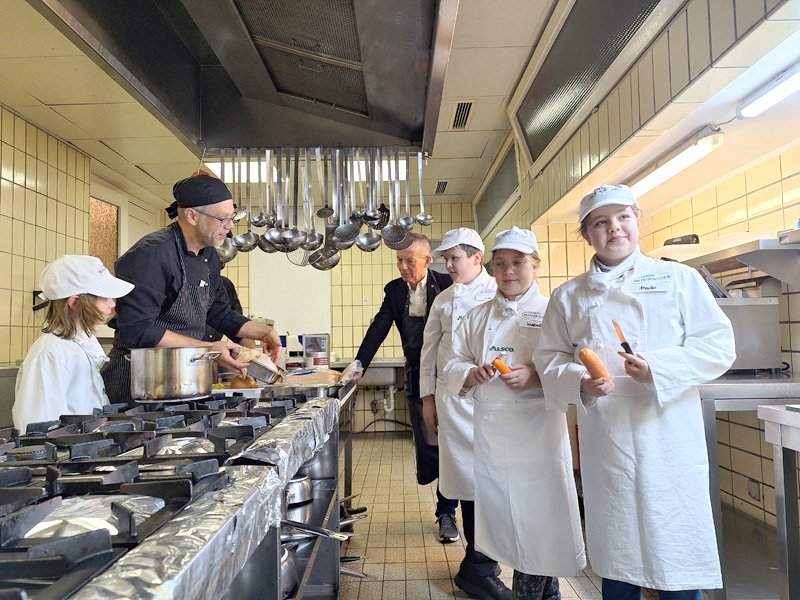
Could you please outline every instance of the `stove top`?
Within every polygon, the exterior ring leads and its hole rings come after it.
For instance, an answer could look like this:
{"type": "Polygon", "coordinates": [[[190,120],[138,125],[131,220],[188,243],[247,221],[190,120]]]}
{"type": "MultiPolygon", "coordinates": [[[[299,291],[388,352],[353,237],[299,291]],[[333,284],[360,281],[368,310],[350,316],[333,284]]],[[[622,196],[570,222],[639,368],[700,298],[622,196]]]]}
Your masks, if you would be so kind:
{"type": "Polygon", "coordinates": [[[0,429],[0,596],[4,598],[67,598],[125,553],[167,523],[178,512],[208,491],[220,489],[228,484],[228,474],[220,468],[229,456],[236,454],[305,401],[305,397],[246,398],[242,395],[216,395],[173,403],[108,405],[95,414],[63,416],[57,421],[30,424],[24,434],[12,429],[0,429]],[[160,503],[156,511],[138,512],[136,503],[119,499],[152,498],[160,503]],[[70,504],[64,517],[62,503],[70,504]],[[45,536],[36,532],[41,529],[50,532],[45,536]]]}

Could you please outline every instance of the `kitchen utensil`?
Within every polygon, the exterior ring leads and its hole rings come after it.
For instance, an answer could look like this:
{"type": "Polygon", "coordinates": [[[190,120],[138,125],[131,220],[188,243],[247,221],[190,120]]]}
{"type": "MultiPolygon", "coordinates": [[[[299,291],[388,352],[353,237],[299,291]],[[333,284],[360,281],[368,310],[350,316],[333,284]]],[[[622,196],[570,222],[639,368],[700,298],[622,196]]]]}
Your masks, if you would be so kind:
{"type": "Polygon", "coordinates": [[[267,384],[273,384],[281,380],[288,381],[280,372],[272,370],[257,360],[250,361],[247,368],[248,374],[255,379],[263,382],[267,384]]]}
{"type": "Polygon", "coordinates": [[[364,218],[368,225],[377,226],[382,214],[377,210],[375,182],[375,166],[374,162],[375,156],[371,148],[365,148],[365,159],[367,186],[368,208],[364,218]]]}
{"type": "Polygon", "coordinates": [[[259,236],[251,230],[251,221],[250,217],[252,213],[251,192],[251,186],[249,168],[251,157],[251,151],[248,147],[247,154],[248,176],[246,186],[246,198],[248,222],[248,228],[247,232],[238,235],[233,238],[233,242],[240,251],[245,252],[251,252],[257,245],[259,236]]]}
{"type": "Polygon", "coordinates": [[[276,149],[276,167],[277,171],[276,194],[276,202],[277,214],[273,227],[268,230],[265,235],[268,240],[277,251],[285,246],[280,238],[284,227],[283,210],[283,189],[284,191],[283,181],[282,148],[276,149]]]}
{"type": "Polygon", "coordinates": [[[353,571],[348,569],[340,568],[340,572],[342,575],[346,575],[355,577],[363,579],[367,579],[369,577],[365,574],[360,572],[353,571]]]}
{"type": "Polygon", "coordinates": [[[356,534],[350,534],[338,533],[327,529],[293,521],[286,519],[281,519],[281,525],[283,526],[293,528],[297,530],[340,541],[347,541],[356,534]]]}
{"type": "Polygon", "coordinates": [[[630,346],[626,340],[624,335],[620,327],[616,321],[612,320],[614,326],[622,346],[626,353],[633,354],[633,352],[630,346]]]}
{"type": "Polygon", "coordinates": [[[416,217],[417,222],[421,225],[426,226],[430,225],[434,219],[433,217],[425,212],[424,204],[423,183],[422,171],[423,163],[423,156],[422,152],[418,152],[418,172],[419,190],[420,212],[416,217]]]}
{"type": "Polygon", "coordinates": [[[329,270],[334,268],[339,263],[341,259],[341,253],[334,249],[334,253],[321,258],[321,259],[311,262],[311,258],[309,259],[309,263],[313,267],[319,270],[329,270]]]}
{"type": "Polygon", "coordinates": [[[297,475],[291,478],[284,489],[284,493],[287,506],[308,502],[312,499],[312,486],[311,479],[306,475],[297,475]]]}
{"type": "Polygon", "coordinates": [[[312,480],[332,479],[336,478],[338,471],[338,462],[336,459],[336,455],[330,452],[322,451],[318,451],[298,469],[298,474],[305,475],[312,480]]]}
{"type": "Polygon", "coordinates": [[[388,163],[388,179],[389,201],[389,214],[390,212],[389,222],[381,231],[381,235],[386,243],[399,243],[406,237],[406,230],[395,223],[395,212],[394,192],[392,178],[393,177],[391,165],[391,155],[389,152],[388,163]]]}
{"type": "Polygon", "coordinates": [[[340,207],[339,219],[340,225],[336,228],[334,236],[337,242],[343,243],[354,242],[359,233],[359,228],[353,225],[347,217],[347,213],[348,209],[345,190],[347,189],[345,162],[345,157],[340,149],[335,149],[335,171],[334,198],[338,192],[339,204],[336,206],[340,207]]]}
{"type": "MultiPolygon", "coordinates": [[[[324,219],[330,217],[334,214],[334,210],[329,207],[328,200],[329,196],[328,181],[329,177],[328,168],[329,161],[328,156],[328,149],[324,149],[323,163],[324,167],[324,173],[321,182],[323,202],[324,206],[317,211],[317,216],[324,219]]],[[[320,156],[319,149],[317,152],[317,162],[319,163],[320,156]]]]}
{"type": "Polygon", "coordinates": [[[212,361],[220,356],[219,352],[211,351],[211,345],[174,348],[134,348],[130,350],[131,374],[131,391],[133,399],[152,400],[171,400],[210,395],[212,389],[212,376],[213,372],[212,361]]]}
{"type": "Polygon", "coordinates": [[[360,229],[363,224],[361,217],[364,213],[364,211],[357,211],[356,206],[356,177],[354,153],[354,148],[349,149],[346,159],[348,163],[347,169],[348,173],[347,178],[349,185],[350,222],[350,223],[360,231],[360,229]]]}
{"type": "Polygon", "coordinates": [[[305,241],[301,246],[302,249],[309,251],[314,251],[321,247],[324,240],[323,236],[315,231],[315,218],[312,183],[312,172],[310,162],[310,154],[308,149],[305,149],[305,192],[304,212],[308,221],[308,233],[305,241]]]}
{"type": "Polygon", "coordinates": [[[234,245],[231,233],[230,232],[221,245],[216,247],[218,255],[222,264],[228,263],[237,255],[238,251],[237,247],[234,245]]]}
{"type": "MultiPolygon", "coordinates": [[[[410,199],[408,182],[408,178],[406,181],[405,194],[405,210],[406,216],[398,219],[398,225],[409,231],[413,229],[416,223],[416,219],[410,215],[410,199]]],[[[395,149],[395,164],[397,176],[396,183],[396,197],[398,197],[398,202],[399,204],[400,186],[399,161],[399,149],[395,149]]],[[[408,152],[406,149],[406,170],[408,173],[408,152]]]]}
{"type": "Polygon", "coordinates": [[[694,244],[699,244],[700,242],[699,236],[696,234],[689,234],[665,240],[663,246],[673,245],[694,244]]]}
{"type": "Polygon", "coordinates": [[[281,240],[287,248],[298,249],[305,241],[307,236],[306,232],[299,230],[298,225],[298,214],[299,198],[298,194],[299,186],[299,174],[300,150],[298,146],[294,153],[294,168],[292,177],[293,193],[293,215],[294,225],[289,229],[284,230],[281,234],[281,240]]]}
{"type": "Polygon", "coordinates": [[[297,568],[293,554],[288,549],[284,547],[281,552],[280,575],[281,596],[282,600],[286,600],[291,597],[294,593],[299,583],[299,578],[297,568]]]}
{"type": "Polygon", "coordinates": [[[257,243],[259,248],[263,251],[267,253],[273,253],[277,252],[277,250],[268,239],[265,234],[260,235],[257,243]]]}
{"type": "MultiPolygon", "coordinates": [[[[251,215],[250,220],[251,224],[256,227],[263,227],[268,225],[269,221],[269,217],[264,211],[265,186],[267,189],[267,194],[269,189],[262,180],[262,173],[261,150],[260,148],[256,150],[257,154],[257,182],[259,201],[259,215],[251,215]]],[[[269,165],[267,160],[267,174],[269,174],[269,165]]],[[[270,150],[265,150],[265,160],[267,154],[270,150]]]]}

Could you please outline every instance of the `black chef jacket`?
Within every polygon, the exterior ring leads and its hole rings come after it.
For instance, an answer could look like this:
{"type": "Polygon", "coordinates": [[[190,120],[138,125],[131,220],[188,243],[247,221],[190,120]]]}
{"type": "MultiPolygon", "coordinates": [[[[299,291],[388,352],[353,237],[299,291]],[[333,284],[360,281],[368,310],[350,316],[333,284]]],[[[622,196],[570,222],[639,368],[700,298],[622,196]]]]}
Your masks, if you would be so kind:
{"type": "Polygon", "coordinates": [[[155,347],[162,338],[167,329],[155,323],[157,317],[167,312],[174,302],[183,283],[181,267],[173,231],[177,230],[183,255],[187,280],[191,285],[200,285],[204,282],[211,287],[213,302],[205,323],[232,339],[248,319],[231,309],[221,280],[219,259],[215,246],[206,247],[197,254],[189,251],[176,221],[165,228],[145,236],[119,258],[115,264],[116,276],[135,285],[133,291],[117,300],[117,315],[110,324],[123,344],[128,347],[139,348],[155,347]]]}

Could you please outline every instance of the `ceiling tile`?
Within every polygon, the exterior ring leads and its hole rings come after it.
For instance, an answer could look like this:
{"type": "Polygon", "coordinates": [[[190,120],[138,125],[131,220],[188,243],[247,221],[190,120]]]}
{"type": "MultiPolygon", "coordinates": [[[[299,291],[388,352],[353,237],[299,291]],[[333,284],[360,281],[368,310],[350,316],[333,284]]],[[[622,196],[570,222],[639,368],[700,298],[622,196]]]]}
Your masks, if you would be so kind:
{"type": "Polygon", "coordinates": [[[142,186],[145,190],[149,191],[158,197],[164,200],[165,205],[169,204],[173,201],[172,194],[172,185],[153,185],[147,184],[142,186]]]}
{"type": "Polygon", "coordinates": [[[453,40],[453,48],[496,47],[500,45],[507,46],[531,46],[535,35],[537,40],[546,18],[551,13],[551,5],[555,4],[555,0],[506,0],[487,9],[486,0],[459,0],[458,15],[453,40]]]}
{"type": "Polygon", "coordinates": [[[34,9],[26,2],[5,0],[0,7],[3,23],[3,35],[0,35],[0,57],[69,56],[83,56],[83,53],[79,50],[34,9]]]}
{"type": "Polygon", "coordinates": [[[111,167],[122,165],[130,166],[131,162],[114,151],[99,140],[90,139],[84,140],[74,140],[73,143],[82,150],[97,160],[111,167]]]}
{"type": "Polygon", "coordinates": [[[92,136],[97,138],[154,137],[162,137],[170,134],[166,127],[162,124],[142,106],[134,102],[113,104],[87,104],[54,106],[53,109],[80,127],[92,136]]]}
{"type": "Polygon", "coordinates": [[[114,165],[113,170],[135,183],[144,187],[150,185],[157,185],[159,182],[150,175],[141,169],[133,165],[114,165]]]}
{"type": "Polygon", "coordinates": [[[0,104],[14,109],[25,106],[40,106],[43,104],[32,96],[13,84],[8,80],[0,76],[0,104]]]}
{"type": "Polygon", "coordinates": [[[121,138],[103,139],[102,142],[130,161],[135,164],[162,162],[166,163],[189,162],[195,160],[194,154],[175,138],[171,137],[143,138],[121,138]]]}
{"type": "Polygon", "coordinates": [[[438,132],[436,138],[433,156],[437,158],[480,158],[483,154],[488,140],[492,132],[486,131],[461,131],[457,132],[438,132]]]}
{"type": "Polygon", "coordinates": [[[198,169],[199,160],[196,159],[190,162],[180,163],[139,163],[137,166],[154,178],[160,183],[172,185],[180,180],[190,176],[198,169]]]}
{"type": "Polygon", "coordinates": [[[470,112],[470,117],[468,131],[494,130],[499,117],[506,114],[506,96],[471,96],[469,97],[444,97],[442,101],[437,131],[449,131],[455,105],[458,102],[470,101],[474,102],[470,112]]]}
{"type": "Polygon", "coordinates": [[[524,61],[530,52],[528,47],[506,47],[502,48],[471,48],[453,49],[450,55],[444,87],[443,96],[467,97],[472,96],[492,96],[509,94],[516,83],[524,61]]]}
{"type": "Polygon", "coordinates": [[[431,158],[423,169],[423,180],[437,180],[451,178],[468,178],[472,176],[478,159],[473,158],[467,159],[463,158],[453,159],[449,159],[443,158],[441,159],[431,158]]]}
{"type": "Polygon", "coordinates": [[[38,127],[45,130],[49,133],[69,141],[80,139],[85,139],[90,137],[85,131],[56,112],[50,107],[41,105],[37,106],[15,107],[15,110],[23,117],[38,127]]]}
{"type": "Polygon", "coordinates": [[[129,102],[132,97],[125,91],[86,56],[48,56],[28,58],[0,58],[0,74],[45,104],[80,104],[129,102]]]}

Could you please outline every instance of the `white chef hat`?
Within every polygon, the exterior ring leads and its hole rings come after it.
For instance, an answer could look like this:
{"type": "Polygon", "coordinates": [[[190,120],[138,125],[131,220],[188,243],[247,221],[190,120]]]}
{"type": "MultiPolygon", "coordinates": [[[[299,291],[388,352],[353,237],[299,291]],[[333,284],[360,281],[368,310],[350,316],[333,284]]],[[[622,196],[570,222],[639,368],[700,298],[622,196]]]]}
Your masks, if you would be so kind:
{"type": "Polygon", "coordinates": [[[474,229],[462,227],[448,231],[445,235],[440,246],[432,251],[432,256],[441,256],[443,252],[461,244],[465,244],[476,248],[484,253],[485,247],[479,234],[474,229]]]}
{"type": "Polygon", "coordinates": [[[608,205],[615,205],[630,206],[639,208],[635,197],[627,185],[602,185],[591,192],[582,198],[580,204],[580,214],[579,221],[583,222],[587,215],[597,208],[608,205]]]}
{"type": "Polygon", "coordinates": [[[527,254],[535,253],[539,254],[538,245],[535,234],[531,231],[513,226],[512,229],[501,232],[496,235],[494,245],[491,251],[494,252],[501,249],[512,249],[527,254]]]}
{"type": "Polygon", "coordinates": [[[124,281],[113,276],[103,264],[99,258],[82,255],[65,255],[46,266],[42,272],[40,279],[41,297],[46,300],[54,300],[66,298],[76,295],[86,293],[105,298],[118,298],[126,295],[134,288],[133,284],[124,281]]]}

